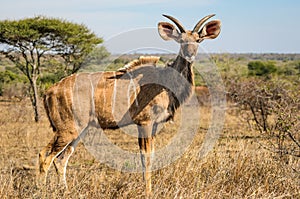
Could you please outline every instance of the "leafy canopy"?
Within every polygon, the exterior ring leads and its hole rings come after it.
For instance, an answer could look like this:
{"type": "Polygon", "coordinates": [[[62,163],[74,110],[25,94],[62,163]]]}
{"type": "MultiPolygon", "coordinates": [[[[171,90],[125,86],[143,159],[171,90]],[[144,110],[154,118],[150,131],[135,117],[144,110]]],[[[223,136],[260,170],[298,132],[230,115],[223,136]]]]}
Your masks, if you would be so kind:
{"type": "Polygon", "coordinates": [[[97,44],[98,44],[104,41],[100,38],[99,38],[84,25],[78,24],[55,18],[48,18],[41,16],[29,18],[18,20],[8,20],[0,21],[0,43],[2,44],[0,52],[8,56],[22,71],[22,66],[28,64],[34,67],[38,67],[40,59],[45,53],[53,55],[60,55],[66,61],[66,65],[71,66],[70,72],[73,73],[80,69],[81,65],[88,53],[92,51],[97,44]],[[25,62],[21,63],[20,60],[15,58],[20,54],[25,58],[25,62]]]}

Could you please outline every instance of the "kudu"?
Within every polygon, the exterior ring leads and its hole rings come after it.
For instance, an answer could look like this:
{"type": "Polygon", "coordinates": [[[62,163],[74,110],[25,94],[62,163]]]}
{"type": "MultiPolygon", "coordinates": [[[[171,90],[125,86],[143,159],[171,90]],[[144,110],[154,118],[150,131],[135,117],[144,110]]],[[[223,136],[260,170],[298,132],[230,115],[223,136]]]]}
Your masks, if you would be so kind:
{"type": "Polygon", "coordinates": [[[215,15],[209,15],[200,20],[196,25],[192,31],[186,30],[178,20],[168,15],[162,15],[175,23],[178,29],[168,22],[162,22],[158,23],[158,31],[162,39],[167,40],[174,40],[180,44],[180,51],[175,61],[165,67],[156,67],[157,57],[143,57],[133,62],[126,67],[118,71],[89,73],[82,73],[69,76],[53,86],[47,91],[44,97],[44,104],[49,120],[54,132],[54,136],[47,146],[39,153],[39,170],[40,178],[46,180],[47,172],[53,161],[57,172],[66,186],[66,181],[65,176],[68,160],[74,151],[86,128],[91,125],[101,127],[101,129],[116,129],[124,126],[133,124],[137,125],[138,133],[138,144],[139,144],[144,177],[146,185],[146,195],[151,194],[151,155],[154,149],[154,140],[157,127],[158,124],[172,119],[176,110],[192,93],[194,82],[194,77],[192,69],[192,65],[197,53],[199,43],[206,39],[214,39],[219,35],[221,23],[219,20],[213,20],[203,25],[209,19],[215,15]],[[124,95],[123,91],[128,91],[132,82],[136,85],[134,90],[124,95]]]}

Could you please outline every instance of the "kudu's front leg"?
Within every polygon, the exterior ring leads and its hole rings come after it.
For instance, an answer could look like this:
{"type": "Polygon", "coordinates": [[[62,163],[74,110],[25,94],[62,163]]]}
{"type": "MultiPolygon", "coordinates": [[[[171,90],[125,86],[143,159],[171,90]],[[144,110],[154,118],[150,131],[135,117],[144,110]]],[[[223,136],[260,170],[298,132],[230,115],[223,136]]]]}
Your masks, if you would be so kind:
{"type": "Polygon", "coordinates": [[[138,130],[139,134],[138,140],[140,149],[141,159],[143,170],[143,176],[146,183],[146,194],[148,197],[151,193],[151,158],[154,148],[154,138],[152,134],[152,125],[147,125],[149,126],[138,126],[138,130]]]}

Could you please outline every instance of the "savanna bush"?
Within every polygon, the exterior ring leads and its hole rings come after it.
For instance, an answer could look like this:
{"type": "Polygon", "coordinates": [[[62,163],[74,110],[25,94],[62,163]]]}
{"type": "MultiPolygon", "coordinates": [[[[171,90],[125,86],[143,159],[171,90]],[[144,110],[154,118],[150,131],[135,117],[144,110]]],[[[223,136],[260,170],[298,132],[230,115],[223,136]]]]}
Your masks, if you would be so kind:
{"type": "Polygon", "coordinates": [[[248,66],[248,75],[251,76],[266,76],[276,72],[277,70],[277,68],[273,62],[267,61],[269,62],[255,61],[250,61],[247,66],[248,66]]]}
{"type": "Polygon", "coordinates": [[[26,78],[22,75],[15,72],[9,68],[8,68],[4,71],[0,71],[0,96],[5,96],[10,97],[15,96],[22,95],[20,91],[20,86],[21,88],[23,84],[27,82],[26,78]]]}
{"type": "Polygon", "coordinates": [[[249,79],[236,83],[232,83],[229,89],[230,95],[232,100],[239,105],[241,112],[245,115],[244,119],[251,127],[259,132],[267,141],[263,144],[265,148],[274,152],[284,159],[288,154],[300,158],[300,101],[299,86],[287,81],[277,79],[268,81],[255,78],[249,79]]]}

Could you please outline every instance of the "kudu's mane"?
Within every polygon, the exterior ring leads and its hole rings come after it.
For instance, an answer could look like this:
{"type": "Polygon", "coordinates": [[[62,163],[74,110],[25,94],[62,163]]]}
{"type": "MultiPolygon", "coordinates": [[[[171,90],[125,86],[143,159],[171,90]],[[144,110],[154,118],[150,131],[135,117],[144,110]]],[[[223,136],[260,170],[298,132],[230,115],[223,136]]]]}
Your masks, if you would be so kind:
{"type": "Polygon", "coordinates": [[[139,58],[132,61],[128,63],[123,67],[117,70],[120,72],[126,72],[130,70],[132,70],[145,65],[151,65],[156,66],[157,62],[159,61],[160,57],[154,56],[140,56],[139,58]]]}

